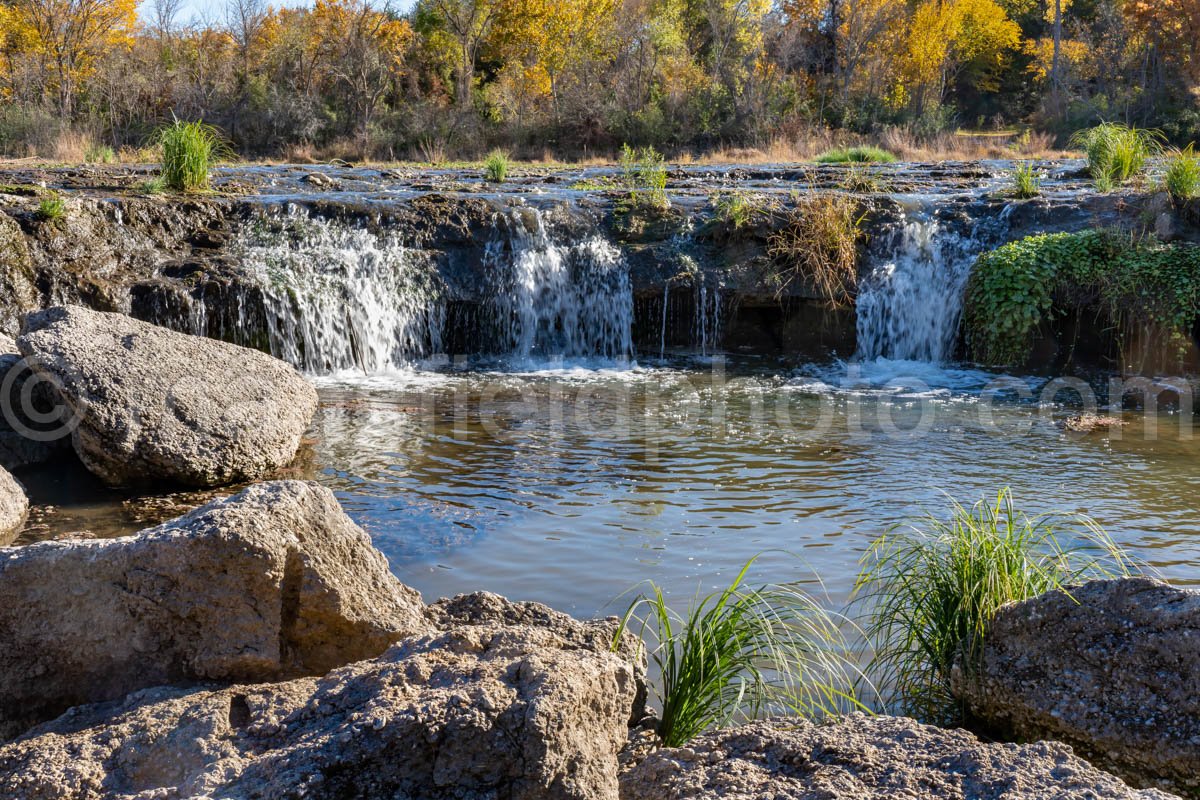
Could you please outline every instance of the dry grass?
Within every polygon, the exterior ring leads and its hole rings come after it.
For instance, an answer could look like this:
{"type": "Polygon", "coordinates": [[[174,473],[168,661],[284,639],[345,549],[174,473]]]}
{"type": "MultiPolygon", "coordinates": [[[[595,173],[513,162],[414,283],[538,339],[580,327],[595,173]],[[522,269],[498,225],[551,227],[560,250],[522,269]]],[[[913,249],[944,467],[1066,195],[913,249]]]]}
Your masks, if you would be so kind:
{"type": "Polygon", "coordinates": [[[84,163],[87,158],[88,153],[94,149],[95,142],[92,136],[84,132],[68,129],[60,132],[54,139],[50,155],[54,161],[69,163],[84,163]]]}
{"type": "Polygon", "coordinates": [[[768,254],[777,267],[778,291],[781,295],[797,280],[805,282],[819,295],[835,306],[850,303],[855,295],[858,281],[858,244],[863,235],[860,225],[862,218],[858,203],[854,198],[838,194],[813,194],[799,200],[793,208],[778,211],[783,217],[781,225],[768,237],[768,254]]]}

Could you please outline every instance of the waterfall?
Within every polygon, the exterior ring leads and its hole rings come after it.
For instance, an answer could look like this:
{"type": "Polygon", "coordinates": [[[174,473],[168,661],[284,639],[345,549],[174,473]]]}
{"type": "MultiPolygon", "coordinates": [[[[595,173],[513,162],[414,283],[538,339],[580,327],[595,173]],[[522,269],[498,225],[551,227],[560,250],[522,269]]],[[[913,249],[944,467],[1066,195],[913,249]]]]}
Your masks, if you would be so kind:
{"type": "Polygon", "coordinates": [[[371,374],[399,367],[418,357],[440,351],[445,312],[440,279],[432,261],[424,251],[401,244],[397,238],[292,211],[276,224],[253,223],[232,243],[231,252],[249,279],[261,289],[266,320],[267,344],[272,354],[306,371],[319,373],[355,368],[371,374]]]}
{"type": "Polygon", "coordinates": [[[859,287],[857,306],[858,360],[882,358],[943,363],[953,355],[962,308],[963,296],[973,260],[984,245],[974,229],[967,236],[950,229],[930,216],[907,221],[894,233],[886,257],[877,263],[859,287]]]}
{"type": "Polygon", "coordinates": [[[628,266],[621,251],[595,232],[573,241],[560,242],[549,234],[544,216],[537,209],[513,210],[497,220],[498,237],[486,246],[485,265],[496,281],[491,302],[507,354],[519,358],[558,356],[573,358],[594,356],[608,359],[632,356],[633,298],[628,266]]]}

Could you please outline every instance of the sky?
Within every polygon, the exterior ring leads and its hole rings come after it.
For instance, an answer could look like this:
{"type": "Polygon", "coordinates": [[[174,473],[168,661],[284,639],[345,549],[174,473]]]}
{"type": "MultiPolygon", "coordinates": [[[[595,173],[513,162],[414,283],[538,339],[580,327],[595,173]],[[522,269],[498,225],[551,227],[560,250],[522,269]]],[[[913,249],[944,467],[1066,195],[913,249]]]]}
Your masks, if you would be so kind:
{"type": "MultiPolygon", "coordinates": [[[[181,25],[208,20],[223,20],[226,0],[184,0],[178,21],[181,25]]],[[[283,6],[289,7],[312,6],[311,0],[267,0],[269,5],[276,8],[283,6]]],[[[414,0],[393,0],[392,7],[405,14],[414,5],[414,0]]],[[[148,19],[150,14],[151,0],[145,0],[139,8],[142,19],[148,19]]]]}

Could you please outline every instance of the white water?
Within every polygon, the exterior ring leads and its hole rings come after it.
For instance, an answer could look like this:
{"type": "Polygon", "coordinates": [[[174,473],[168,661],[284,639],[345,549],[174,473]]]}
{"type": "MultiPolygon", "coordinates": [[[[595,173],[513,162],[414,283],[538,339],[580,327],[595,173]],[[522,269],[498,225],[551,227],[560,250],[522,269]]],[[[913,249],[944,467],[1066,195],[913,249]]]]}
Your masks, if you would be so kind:
{"type": "Polygon", "coordinates": [[[366,230],[293,212],[286,221],[282,231],[253,231],[239,239],[232,250],[262,289],[266,310],[269,344],[272,354],[314,374],[353,369],[369,374],[399,368],[418,356],[440,351],[445,312],[440,279],[430,258],[421,250],[405,246],[393,237],[376,235],[366,230]]]}
{"type": "Polygon", "coordinates": [[[559,243],[549,235],[543,216],[535,210],[527,215],[514,210],[497,228],[507,234],[489,244],[486,255],[487,267],[502,277],[492,302],[509,357],[521,360],[532,359],[598,357],[606,360],[632,357],[633,296],[628,268],[621,251],[597,233],[571,243],[559,243]]]}
{"type": "Polygon", "coordinates": [[[965,237],[930,218],[908,220],[897,233],[891,249],[891,257],[878,263],[859,288],[857,307],[858,360],[883,359],[942,363],[952,356],[962,311],[963,295],[973,260],[983,247],[973,234],[965,237]]]}
{"type": "MultiPolygon", "coordinates": [[[[315,375],[386,375],[406,372],[424,360],[443,353],[443,333],[446,317],[446,292],[431,253],[402,243],[398,237],[308,215],[296,209],[274,224],[250,226],[232,245],[231,252],[262,292],[271,354],[315,375]]],[[[598,234],[565,245],[554,240],[536,209],[497,216],[496,237],[486,248],[483,272],[495,281],[486,310],[500,330],[482,332],[478,348],[524,362],[560,359],[626,359],[632,356],[633,301],[628,269],[621,252],[598,234]]],[[[190,311],[195,332],[204,333],[206,310],[198,300],[190,311]]]]}

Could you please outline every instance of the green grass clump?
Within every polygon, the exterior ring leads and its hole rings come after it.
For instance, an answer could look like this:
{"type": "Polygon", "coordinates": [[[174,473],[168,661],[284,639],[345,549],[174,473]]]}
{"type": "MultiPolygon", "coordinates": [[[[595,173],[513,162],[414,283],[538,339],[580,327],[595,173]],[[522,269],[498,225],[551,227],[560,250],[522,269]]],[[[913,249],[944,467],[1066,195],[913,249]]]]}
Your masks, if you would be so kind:
{"type": "Polygon", "coordinates": [[[484,166],[484,176],[486,181],[496,183],[503,183],[510,168],[510,161],[506,153],[498,149],[490,152],[487,157],[484,166]]]}
{"type": "Polygon", "coordinates": [[[1163,179],[1164,187],[1173,199],[1180,202],[1185,202],[1200,195],[1200,156],[1196,155],[1193,144],[1189,144],[1185,149],[1171,153],[1167,158],[1165,174],[1163,179]]]}
{"type": "Polygon", "coordinates": [[[148,179],[142,182],[139,187],[142,193],[150,195],[162,194],[166,189],[166,180],[160,176],[148,179]]]}
{"type": "Polygon", "coordinates": [[[64,199],[55,195],[44,198],[40,201],[36,214],[40,220],[48,222],[55,222],[64,218],[66,214],[66,203],[64,199]]]}
{"type": "Polygon", "coordinates": [[[721,194],[714,200],[714,213],[715,219],[734,230],[738,230],[749,225],[760,205],[751,194],[736,191],[721,194]]]}
{"type": "Polygon", "coordinates": [[[1040,174],[1035,170],[1032,162],[1027,161],[1016,164],[1010,172],[1010,179],[1011,185],[1010,192],[1012,196],[1021,199],[1030,199],[1040,195],[1041,183],[1040,174]]]}
{"type": "Polygon", "coordinates": [[[209,171],[215,162],[227,153],[228,149],[218,129],[199,121],[189,122],[177,120],[159,130],[158,141],[162,150],[162,177],[167,188],[177,191],[200,191],[208,189],[210,185],[209,171]]]}
{"type": "Polygon", "coordinates": [[[1077,132],[1070,138],[1070,145],[1086,152],[1089,171],[1099,191],[1109,191],[1128,182],[1142,172],[1148,160],[1162,152],[1162,134],[1156,131],[1135,128],[1118,123],[1103,123],[1095,127],[1077,132]]]}
{"type": "Polygon", "coordinates": [[[1045,234],[1028,237],[979,256],[972,268],[965,295],[963,326],[969,355],[978,362],[995,366],[1024,364],[1039,325],[1052,314],[1056,303],[1085,303],[1107,313],[1120,341],[1136,342],[1147,354],[1171,354],[1182,363],[1191,345],[1190,331],[1200,314],[1200,247],[1188,244],[1162,244],[1153,239],[1137,240],[1116,231],[1089,231],[1078,233],[1045,234]]]}
{"type": "Polygon", "coordinates": [[[856,588],[858,602],[865,602],[870,608],[865,629],[876,650],[868,670],[898,712],[932,722],[956,722],[958,715],[950,688],[951,670],[957,661],[967,677],[978,664],[989,623],[1000,606],[1092,579],[1128,575],[1133,563],[1093,520],[1079,515],[1029,517],[1016,511],[1009,490],[1000,491],[994,503],[981,501],[969,509],[955,501],[949,521],[930,516],[919,523],[893,529],[875,541],[865,557],[856,588]]]}
{"type": "Polygon", "coordinates": [[[85,163],[113,164],[118,160],[115,152],[111,146],[103,145],[92,145],[87,149],[84,159],[85,163]]]}
{"type": "Polygon", "coordinates": [[[658,697],[662,707],[659,733],[666,746],[680,746],[706,730],[765,713],[794,713],[816,718],[850,707],[860,707],[854,698],[842,630],[825,610],[796,585],[779,585],[750,589],[742,585],[753,560],[746,564],[728,588],[696,600],[684,616],[671,610],[660,589],[654,585],[628,608],[616,638],[632,623],[638,624],[643,638],[652,633],[655,646],[650,657],[662,676],[658,697]]]}
{"type": "Polygon", "coordinates": [[[892,163],[897,160],[895,155],[881,148],[868,146],[835,148],[820,154],[815,159],[817,163],[892,163]]]}
{"type": "Polygon", "coordinates": [[[664,157],[652,147],[634,148],[624,143],[620,156],[623,183],[630,192],[630,202],[635,209],[650,210],[667,210],[671,205],[665,191],[667,180],[667,172],[664,157]]]}

